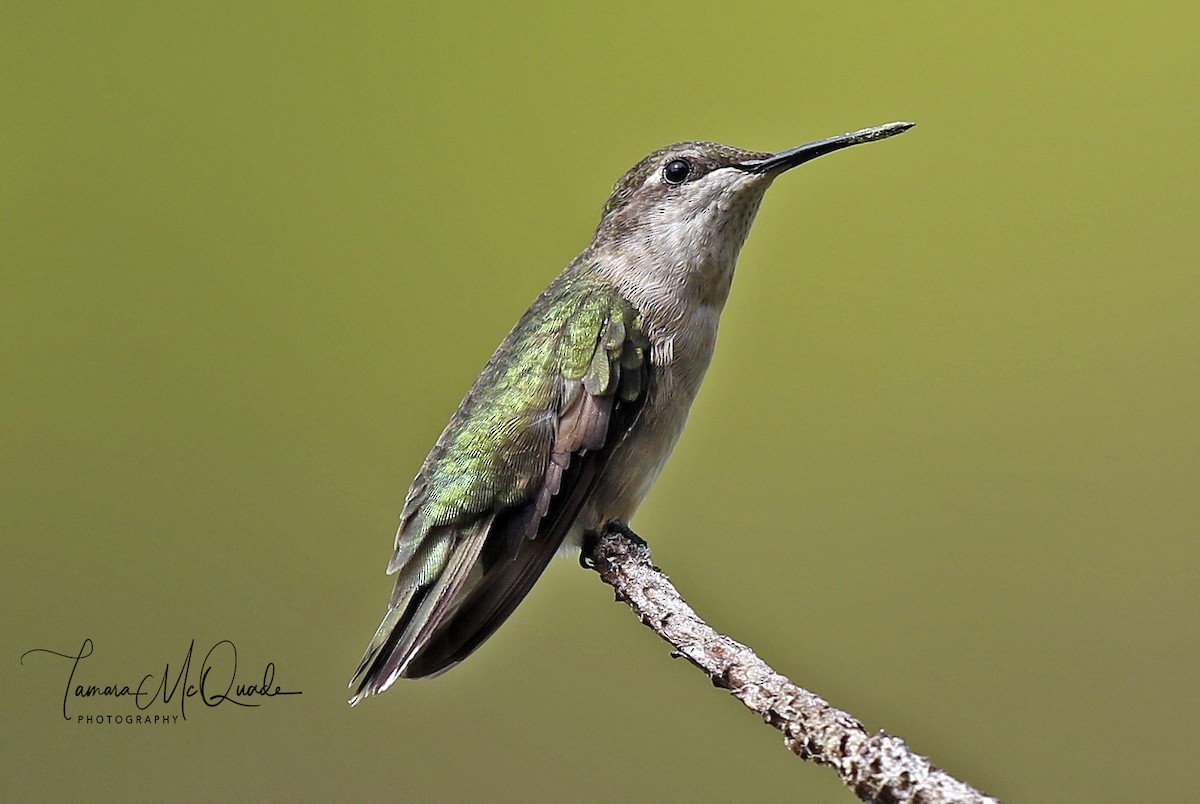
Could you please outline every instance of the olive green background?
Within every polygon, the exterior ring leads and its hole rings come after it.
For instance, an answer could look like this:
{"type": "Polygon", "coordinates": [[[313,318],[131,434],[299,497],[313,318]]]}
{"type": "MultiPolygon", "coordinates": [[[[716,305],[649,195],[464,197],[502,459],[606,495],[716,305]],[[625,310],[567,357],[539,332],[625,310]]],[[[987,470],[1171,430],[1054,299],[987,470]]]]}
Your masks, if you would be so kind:
{"type": "MultiPolygon", "coordinates": [[[[406,801],[853,801],[829,771],[791,758],[775,734],[647,633],[592,574],[558,561],[507,625],[466,664],[434,682],[404,683],[352,710],[344,688],[385,607],[390,540],[406,487],[475,373],[530,300],[586,244],[610,185],[648,150],[685,138],[772,150],[895,119],[920,123],[904,136],[821,159],[786,176],[770,192],[742,257],[716,358],[677,453],[633,524],[699,612],[794,679],[1007,801],[1190,800],[1200,711],[1200,416],[1198,9],[1194,3],[1154,4],[579,4],[164,4],[7,2],[0,6],[0,456],[5,614],[0,632],[0,799],[383,799],[406,801]],[[283,687],[304,692],[250,709],[189,703],[187,723],[153,727],[64,723],[60,709],[70,663],[26,649],[75,650],[89,637],[96,651],[78,670],[85,683],[133,683],[225,638],[238,645],[240,681],[254,682],[270,660],[283,687]]],[[[129,699],[71,702],[76,713],[135,713],[129,699]]]]}

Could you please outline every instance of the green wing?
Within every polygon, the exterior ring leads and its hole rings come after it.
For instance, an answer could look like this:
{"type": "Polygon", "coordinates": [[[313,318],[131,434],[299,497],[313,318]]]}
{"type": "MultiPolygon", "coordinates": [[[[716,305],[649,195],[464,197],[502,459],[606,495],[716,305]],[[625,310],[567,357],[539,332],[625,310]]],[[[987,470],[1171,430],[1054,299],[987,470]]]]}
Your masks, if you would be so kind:
{"type": "Polygon", "coordinates": [[[650,371],[649,348],[638,313],[606,283],[566,273],[538,299],[497,350],[427,458],[406,499],[388,572],[398,574],[391,604],[352,681],[352,703],[387,688],[396,678],[434,676],[462,660],[495,631],[524,597],[558,549],[600,474],[608,454],[632,424],[645,396],[650,371]]]}

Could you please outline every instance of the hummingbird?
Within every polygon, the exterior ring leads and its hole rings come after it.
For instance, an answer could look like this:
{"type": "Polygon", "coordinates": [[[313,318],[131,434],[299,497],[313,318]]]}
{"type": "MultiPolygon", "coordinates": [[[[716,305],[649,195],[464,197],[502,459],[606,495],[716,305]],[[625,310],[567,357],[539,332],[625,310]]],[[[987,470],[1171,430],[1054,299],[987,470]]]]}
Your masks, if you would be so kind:
{"type": "Polygon", "coordinates": [[[535,301],[499,345],[433,447],[407,493],[387,572],[397,576],[388,609],[350,684],[352,705],[391,686],[398,678],[434,677],[459,663],[491,636],[523,599],[557,552],[574,549],[612,522],[628,522],[651,487],[676,444],[714,352],[720,315],[730,292],[736,261],[767,188],[785,171],[836,150],[901,134],[915,124],[896,121],[769,154],[707,142],[681,142],[653,152],[628,171],[613,187],[592,240],[535,301]]]}

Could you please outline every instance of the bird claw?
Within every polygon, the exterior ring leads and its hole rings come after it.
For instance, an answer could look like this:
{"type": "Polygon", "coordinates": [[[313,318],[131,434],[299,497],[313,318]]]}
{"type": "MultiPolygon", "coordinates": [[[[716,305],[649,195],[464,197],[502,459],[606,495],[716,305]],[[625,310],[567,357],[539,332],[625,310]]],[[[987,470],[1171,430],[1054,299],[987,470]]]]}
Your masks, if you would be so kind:
{"type": "Polygon", "coordinates": [[[640,547],[648,547],[648,543],[629,527],[626,523],[619,520],[612,520],[606,525],[606,530],[619,534],[633,542],[640,547]]]}
{"type": "Polygon", "coordinates": [[[587,531],[582,538],[579,559],[580,566],[585,569],[594,570],[596,566],[592,558],[598,542],[605,533],[613,533],[618,534],[632,542],[638,547],[648,548],[648,543],[635,532],[625,523],[619,520],[611,520],[599,531],[587,531]]]}
{"type": "Polygon", "coordinates": [[[591,555],[595,548],[599,539],[599,534],[595,532],[589,531],[584,533],[581,542],[581,547],[578,558],[580,566],[584,569],[591,570],[595,569],[595,564],[591,559],[591,555]]]}

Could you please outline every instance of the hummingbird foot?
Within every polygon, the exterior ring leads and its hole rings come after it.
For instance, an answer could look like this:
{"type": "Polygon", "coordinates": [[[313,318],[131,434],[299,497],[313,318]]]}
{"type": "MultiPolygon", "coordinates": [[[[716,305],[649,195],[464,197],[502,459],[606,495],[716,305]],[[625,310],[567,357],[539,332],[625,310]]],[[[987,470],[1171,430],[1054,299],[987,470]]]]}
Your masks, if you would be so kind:
{"type": "Polygon", "coordinates": [[[592,557],[600,539],[601,533],[594,531],[587,531],[582,535],[580,551],[578,557],[579,564],[583,569],[592,570],[596,568],[592,557]]]}
{"type": "Polygon", "coordinates": [[[618,520],[611,520],[606,526],[604,530],[620,534],[633,542],[638,546],[643,547],[648,547],[648,543],[629,527],[625,522],[618,520]]]}
{"type": "Polygon", "coordinates": [[[647,542],[643,539],[624,522],[619,520],[610,520],[598,531],[588,531],[582,536],[579,558],[580,567],[594,571],[596,567],[593,558],[600,539],[607,533],[614,533],[623,536],[641,547],[648,547],[647,542]]]}

